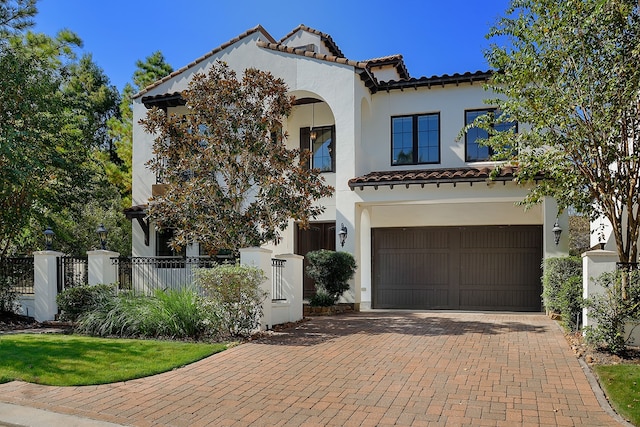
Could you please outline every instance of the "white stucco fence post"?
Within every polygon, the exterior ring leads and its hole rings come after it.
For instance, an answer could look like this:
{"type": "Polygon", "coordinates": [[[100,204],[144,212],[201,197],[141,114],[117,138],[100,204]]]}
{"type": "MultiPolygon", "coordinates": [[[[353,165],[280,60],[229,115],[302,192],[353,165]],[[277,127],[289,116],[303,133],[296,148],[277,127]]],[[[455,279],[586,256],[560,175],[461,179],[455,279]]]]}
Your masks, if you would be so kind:
{"type": "MultiPolygon", "coordinates": [[[[583,261],[583,298],[587,298],[590,296],[603,293],[603,288],[596,285],[595,280],[602,274],[606,272],[611,272],[615,271],[618,258],[617,253],[613,251],[603,250],[593,250],[582,253],[583,261]]],[[[591,326],[595,325],[595,321],[589,318],[586,306],[583,310],[583,326],[591,326]]]]}
{"type": "Polygon", "coordinates": [[[289,307],[289,322],[295,322],[303,319],[303,263],[304,257],[296,254],[281,254],[274,257],[286,261],[283,273],[283,287],[289,307]]]}
{"type": "Polygon", "coordinates": [[[57,259],[63,256],[62,253],[54,251],[37,251],[33,253],[34,257],[34,304],[35,308],[33,316],[36,321],[40,322],[54,320],[58,312],[58,308],[56,299],[58,291],[57,288],[57,259]]]}
{"type": "Polygon", "coordinates": [[[272,296],[272,270],[271,263],[272,251],[267,249],[256,247],[240,249],[240,263],[243,265],[251,266],[259,268],[263,271],[266,277],[261,286],[261,288],[268,294],[263,304],[263,317],[261,321],[261,330],[267,330],[272,328],[272,306],[271,302],[272,296]]]}
{"type": "Polygon", "coordinates": [[[88,285],[109,284],[115,284],[118,280],[118,274],[117,270],[118,266],[113,263],[111,258],[119,257],[120,253],[106,250],[87,251],[88,261],[88,285]]]}

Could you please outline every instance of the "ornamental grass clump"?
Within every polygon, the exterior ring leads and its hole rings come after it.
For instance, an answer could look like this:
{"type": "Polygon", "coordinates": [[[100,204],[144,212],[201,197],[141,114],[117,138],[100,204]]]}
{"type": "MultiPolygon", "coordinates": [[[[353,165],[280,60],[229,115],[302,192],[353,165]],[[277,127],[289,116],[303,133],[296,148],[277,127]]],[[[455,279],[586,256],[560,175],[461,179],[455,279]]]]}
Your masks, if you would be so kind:
{"type": "Polygon", "coordinates": [[[233,336],[249,336],[259,328],[263,312],[263,303],[269,294],[259,287],[267,279],[260,268],[237,264],[223,264],[210,269],[200,269],[196,271],[196,283],[203,291],[208,304],[215,316],[221,331],[233,336]]]}
{"type": "Polygon", "coordinates": [[[100,306],[82,315],[78,319],[76,330],[80,333],[104,337],[113,336],[128,337],[191,339],[199,339],[205,336],[217,334],[217,323],[206,302],[196,291],[188,287],[178,290],[156,290],[152,296],[142,295],[131,292],[122,292],[108,300],[104,300],[100,306]]]}

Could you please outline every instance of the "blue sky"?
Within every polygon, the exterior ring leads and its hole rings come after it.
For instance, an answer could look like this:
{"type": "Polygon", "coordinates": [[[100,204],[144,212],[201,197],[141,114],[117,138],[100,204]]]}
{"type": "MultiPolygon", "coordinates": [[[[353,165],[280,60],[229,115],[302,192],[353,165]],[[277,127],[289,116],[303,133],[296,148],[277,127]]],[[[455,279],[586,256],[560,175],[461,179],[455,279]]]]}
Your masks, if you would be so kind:
{"type": "Polygon", "coordinates": [[[411,76],[418,77],[488,69],[482,51],[490,44],[484,37],[491,26],[507,8],[509,0],[462,0],[445,2],[438,0],[409,0],[401,2],[330,0],[313,2],[236,0],[232,1],[198,0],[39,0],[35,31],[53,35],[65,27],[78,34],[84,42],[83,52],[92,53],[94,60],[120,90],[132,78],[136,60],[143,59],[159,49],[175,70],[260,23],[277,41],[298,25],[304,24],[330,35],[348,59],[361,60],[401,53],[411,76]]]}

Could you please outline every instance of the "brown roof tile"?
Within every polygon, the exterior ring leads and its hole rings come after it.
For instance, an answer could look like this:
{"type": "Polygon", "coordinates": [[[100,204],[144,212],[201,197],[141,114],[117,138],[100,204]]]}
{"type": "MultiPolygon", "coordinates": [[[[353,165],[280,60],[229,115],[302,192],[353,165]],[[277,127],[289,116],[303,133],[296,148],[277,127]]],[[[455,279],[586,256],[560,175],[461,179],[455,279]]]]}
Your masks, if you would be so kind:
{"type": "Polygon", "coordinates": [[[175,71],[141,90],[140,92],[134,95],[134,98],[140,97],[152,89],[169,80],[210,57],[235,43],[256,32],[261,32],[270,42],[275,43],[275,40],[260,24],[255,27],[248,30],[223,44],[191,62],[185,66],[175,71]]]}
{"type": "MultiPolygon", "coordinates": [[[[351,189],[359,188],[362,189],[366,186],[372,186],[377,189],[378,186],[411,185],[416,185],[466,182],[481,182],[490,180],[492,171],[496,168],[487,166],[476,168],[472,167],[441,169],[407,170],[372,172],[368,174],[350,179],[348,184],[351,189]]],[[[496,177],[494,179],[498,181],[509,181],[513,180],[517,168],[512,166],[503,166],[498,169],[496,177]]]]}
{"type": "Polygon", "coordinates": [[[410,79],[409,73],[405,65],[402,54],[397,54],[388,56],[370,59],[365,61],[369,67],[391,65],[395,67],[401,79],[410,79]]]}
{"type": "Polygon", "coordinates": [[[344,55],[337,45],[333,40],[331,36],[327,34],[307,26],[301,23],[299,26],[295,28],[281,39],[280,42],[281,43],[285,40],[293,35],[297,32],[301,30],[309,32],[320,36],[322,41],[324,42],[326,46],[333,55],[339,57],[344,58],[344,55]]]}

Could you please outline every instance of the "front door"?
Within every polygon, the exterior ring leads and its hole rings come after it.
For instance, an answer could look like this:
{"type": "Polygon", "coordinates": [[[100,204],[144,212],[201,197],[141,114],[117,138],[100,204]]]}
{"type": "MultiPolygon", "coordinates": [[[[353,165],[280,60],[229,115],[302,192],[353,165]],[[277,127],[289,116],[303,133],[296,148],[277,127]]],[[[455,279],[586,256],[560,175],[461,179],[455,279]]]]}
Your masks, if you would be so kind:
{"type": "MultiPolygon", "coordinates": [[[[306,255],[308,252],[322,249],[335,250],[336,244],[336,226],[335,222],[319,222],[310,224],[308,229],[303,229],[296,225],[296,230],[295,253],[299,255],[305,256],[303,267],[306,273],[308,262],[306,255]]],[[[315,294],[315,285],[313,280],[308,277],[305,272],[303,284],[303,298],[309,298],[315,294]]]]}

